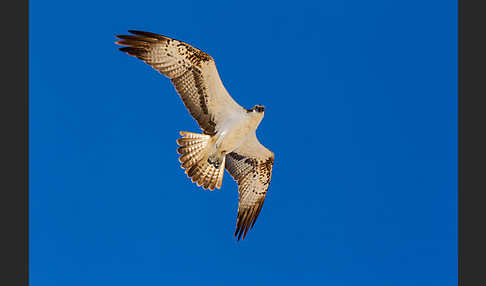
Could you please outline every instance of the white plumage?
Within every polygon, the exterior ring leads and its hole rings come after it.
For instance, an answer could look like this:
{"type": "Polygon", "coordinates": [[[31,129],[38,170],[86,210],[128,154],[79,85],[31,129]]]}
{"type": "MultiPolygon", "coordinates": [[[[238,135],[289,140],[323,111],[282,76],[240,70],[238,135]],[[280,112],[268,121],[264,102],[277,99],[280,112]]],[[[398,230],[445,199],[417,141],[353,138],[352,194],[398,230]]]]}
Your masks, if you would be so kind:
{"type": "Polygon", "coordinates": [[[220,188],[225,167],[238,184],[239,204],[235,235],[238,240],[245,237],[248,230],[252,228],[261,210],[270,183],[274,158],[274,154],[258,142],[255,132],[264,115],[264,106],[256,105],[250,109],[243,108],[229,95],[220,78],[213,58],[204,52],[180,41],[149,32],[129,31],[133,35],[119,35],[116,43],[125,46],[119,49],[142,60],[171,80],[185,105],[204,133],[181,132],[182,138],[178,139],[181,166],[192,181],[206,189],[220,188]]]}

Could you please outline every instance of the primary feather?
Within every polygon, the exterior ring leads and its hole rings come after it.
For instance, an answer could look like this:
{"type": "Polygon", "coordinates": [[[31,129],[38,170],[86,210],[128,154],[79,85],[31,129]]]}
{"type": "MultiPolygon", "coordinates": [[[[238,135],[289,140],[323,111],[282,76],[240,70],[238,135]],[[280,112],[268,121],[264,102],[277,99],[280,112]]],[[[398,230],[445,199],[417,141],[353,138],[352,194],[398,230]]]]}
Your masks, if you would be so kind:
{"type": "Polygon", "coordinates": [[[120,50],[145,62],[170,79],[184,104],[198,124],[204,134],[181,132],[182,138],[178,139],[181,166],[194,183],[206,189],[221,188],[224,167],[238,184],[239,200],[235,237],[244,239],[249,229],[253,227],[263,205],[271,178],[274,159],[274,154],[258,142],[255,132],[263,117],[265,107],[258,105],[250,109],[245,109],[233,100],[222,83],[213,58],[206,53],[186,43],[164,36],[149,32],[130,30],[131,35],[116,35],[120,40],[115,43],[123,46],[120,50]]]}

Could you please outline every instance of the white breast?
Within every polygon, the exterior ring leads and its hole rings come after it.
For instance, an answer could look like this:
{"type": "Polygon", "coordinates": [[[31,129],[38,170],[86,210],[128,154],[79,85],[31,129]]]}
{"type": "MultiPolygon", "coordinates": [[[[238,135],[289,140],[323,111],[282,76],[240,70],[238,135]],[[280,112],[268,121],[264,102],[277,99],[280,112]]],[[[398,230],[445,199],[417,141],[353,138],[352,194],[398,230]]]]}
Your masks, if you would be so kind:
{"type": "Polygon", "coordinates": [[[219,129],[218,134],[221,140],[217,140],[221,142],[219,150],[221,151],[225,151],[228,153],[239,147],[247,138],[251,134],[255,131],[257,127],[261,120],[262,115],[251,113],[235,113],[224,121],[219,129]]]}

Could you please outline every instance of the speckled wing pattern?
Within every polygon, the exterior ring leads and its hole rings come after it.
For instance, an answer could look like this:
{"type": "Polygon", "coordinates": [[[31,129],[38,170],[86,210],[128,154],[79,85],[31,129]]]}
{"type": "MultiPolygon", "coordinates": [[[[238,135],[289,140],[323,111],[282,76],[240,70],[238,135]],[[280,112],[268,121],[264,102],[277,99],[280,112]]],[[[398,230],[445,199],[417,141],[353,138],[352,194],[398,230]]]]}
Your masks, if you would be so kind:
{"type": "Polygon", "coordinates": [[[148,32],[129,30],[134,35],[116,35],[120,39],[117,44],[126,46],[118,49],[142,60],[164,75],[170,78],[186,107],[189,111],[205,134],[214,135],[217,129],[217,124],[232,112],[245,110],[233,100],[226,90],[218,74],[214,60],[210,55],[186,43],[164,36],[148,32]]]}
{"type": "Polygon", "coordinates": [[[225,167],[238,184],[239,198],[239,202],[235,236],[239,240],[242,235],[244,239],[248,230],[252,228],[262,208],[264,202],[271,178],[274,159],[274,154],[269,150],[260,144],[254,133],[241,147],[228,154],[227,153],[225,167]]]}

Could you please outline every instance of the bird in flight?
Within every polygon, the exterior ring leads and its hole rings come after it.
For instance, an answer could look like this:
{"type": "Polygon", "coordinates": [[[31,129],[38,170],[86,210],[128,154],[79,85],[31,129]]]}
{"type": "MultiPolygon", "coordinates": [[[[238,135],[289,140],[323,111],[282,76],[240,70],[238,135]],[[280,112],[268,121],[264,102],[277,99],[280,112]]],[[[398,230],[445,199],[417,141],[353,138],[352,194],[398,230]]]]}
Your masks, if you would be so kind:
{"type": "Polygon", "coordinates": [[[274,153],[263,146],[256,137],[256,130],[264,116],[264,106],[256,105],[249,109],[243,108],[229,95],[220,78],[213,58],[206,53],[186,43],[164,36],[149,32],[129,30],[132,35],[117,35],[118,40],[116,43],[123,46],[119,50],[140,59],[170,79],[186,107],[201,129],[203,134],[180,131],[181,138],[177,139],[179,160],[188,177],[199,186],[212,190],[221,188],[225,168],[238,184],[239,200],[236,228],[234,236],[239,240],[252,228],[262,208],[271,178],[274,159],[274,153]]]}

